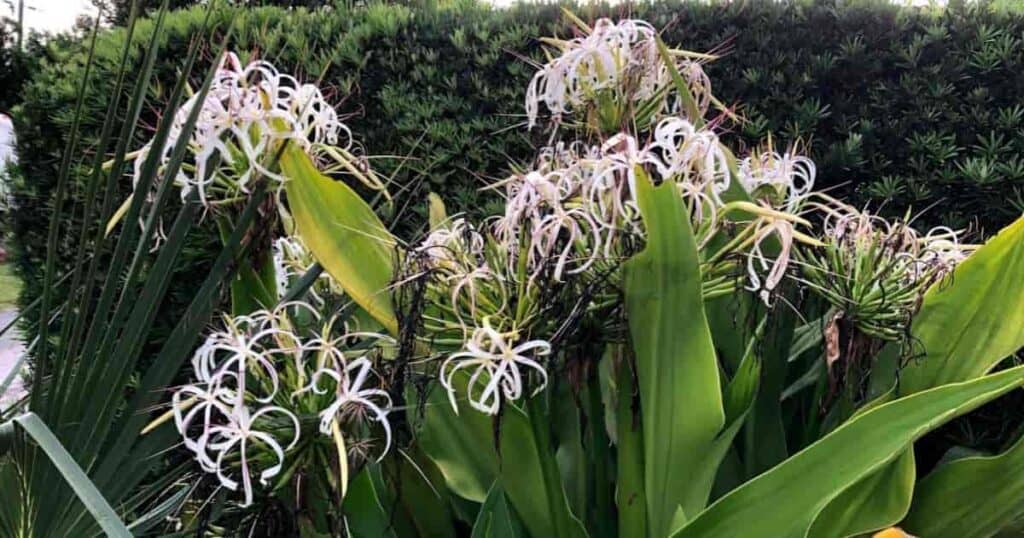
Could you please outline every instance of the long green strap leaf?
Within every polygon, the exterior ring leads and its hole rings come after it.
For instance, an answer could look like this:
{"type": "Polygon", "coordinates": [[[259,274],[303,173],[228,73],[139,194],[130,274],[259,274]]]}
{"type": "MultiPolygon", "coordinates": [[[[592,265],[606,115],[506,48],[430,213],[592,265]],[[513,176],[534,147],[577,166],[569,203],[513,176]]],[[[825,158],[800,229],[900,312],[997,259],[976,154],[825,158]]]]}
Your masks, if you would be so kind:
{"type": "MultiPolygon", "coordinates": [[[[616,502],[618,510],[618,537],[623,538],[645,538],[647,534],[646,505],[646,497],[644,487],[644,472],[642,426],[638,416],[638,410],[634,408],[636,385],[634,375],[628,364],[622,363],[619,367],[615,377],[616,385],[616,445],[617,465],[616,502]]],[[[618,352],[619,344],[613,344],[618,352]]]]}
{"type": "Polygon", "coordinates": [[[475,520],[470,538],[519,538],[524,536],[522,525],[517,519],[513,510],[509,507],[504,491],[499,482],[494,482],[475,520]]]}
{"type": "Polygon", "coordinates": [[[369,465],[364,468],[351,483],[342,507],[346,515],[346,520],[352,536],[367,537],[394,537],[395,533],[387,511],[381,501],[380,495],[372,475],[380,470],[374,465],[369,465]]]}
{"type": "MultiPolygon", "coordinates": [[[[469,500],[480,503],[484,502],[491,486],[499,475],[498,459],[494,450],[493,419],[474,410],[467,405],[460,405],[460,414],[454,412],[443,389],[435,385],[427,396],[422,426],[417,437],[423,451],[434,463],[444,477],[447,487],[455,494],[469,500]]],[[[464,387],[464,380],[456,376],[456,382],[463,381],[464,387]]]]}
{"type": "Polygon", "coordinates": [[[54,434],[38,416],[33,413],[27,413],[12,420],[19,426],[35,441],[47,456],[103,530],[108,536],[118,538],[132,538],[131,533],[114,510],[71,455],[67,451],[54,434]]]}
{"type": "Polygon", "coordinates": [[[551,440],[548,416],[539,396],[526,401],[528,413],[512,403],[508,403],[503,411],[500,433],[500,465],[501,479],[508,498],[532,536],[556,536],[568,538],[584,538],[587,534],[580,520],[572,513],[559,471],[556,459],[556,448],[551,440]]]}
{"type": "Polygon", "coordinates": [[[1024,365],[968,382],[946,385],[887,403],[855,417],[801,452],[721,498],[674,536],[678,538],[703,538],[711,536],[743,536],[747,538],[803,538],[814,520],[827,504],[849,487],[899,456],[913,441],[952,418],[961,415],[1018,387],[1024,382],[1024,365]]]}
{"type": "Polygon", "coordinates": [[[829,538],[857,536],[894,525],[904,517],[909,509],[915,482],[915,459],[913,450],[907,449],[894,460],[844,491],[831,502],[818,516],[807,535],[810,538],[829,538]]]}
{"type": "Polygon", "coordinates": [[[717,467],[718,461],[707,460],[708,452],[725,423],[717,360],[704,311],[699,256],[686,209],[675,185],[667,181],[656,188],[639,167],[636,180],[637,200],[647,232],[647,247],[624,264],[624,287],[626,311],[637,365],[644,445],[645,483],[649,536],[663,538],[705,506],[713,484],[714,472],[706,472],[707,466],[717,467]]]}
{"type": "MultiPolygon", "coordinates": [[[[532,420],[528,414],[514,404],[507,404],[500,419],[498,438],[500,452],[495,446],[495,419],[471,408],[463,402],[458,402],[459,412],[455,412],[441,387],[434,387],[428,398],[423,427],[419,437],[423,451],[439,468],[449,488],[458,495],[477,502],[484,502],[494,482],[500,477],[505,495],[532,536],[584,537],[586,533],[581,523],[570,510],[555,458],[555,448],[540,428],[547,428],[547,422],[532,420]]],[[[452,378],[457,389],[466,386],[469,376],[460,372],[452,378]]],[[[531,400],[531,407],[540,403],[531,400]]]]}

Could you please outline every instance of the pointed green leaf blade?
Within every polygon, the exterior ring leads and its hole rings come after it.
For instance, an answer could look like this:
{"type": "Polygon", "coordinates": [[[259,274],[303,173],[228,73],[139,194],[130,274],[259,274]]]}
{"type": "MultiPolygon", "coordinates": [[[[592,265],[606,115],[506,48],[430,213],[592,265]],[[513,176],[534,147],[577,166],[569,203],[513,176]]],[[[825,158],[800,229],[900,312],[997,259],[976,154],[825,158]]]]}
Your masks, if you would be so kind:
{"type": "Polygon", "coordinates": [[[398,326],[389,291],[394,272],[393,256],[395,240],[368,204],[354,191],[344,183],[335,181],[321,174],[306,154],[294,144],[284,150],[280,160],[281,169],[286,179],[286,191],[290,208],[300,236],[326,270],[340,283],[350,297],[393,334],[397,333],[398,326]]]}
{"type": "Polygon", "coordinates": [[[692,538],[712,536],[743,536],[747,538],[803,538],[813,521],[826,505],[849,487],[899,456],[913,441],[938,426],[1020,386],[1024,378],[1024,365],[968,382],[946,385],[888,403],[857,416],[811,446],[720,499],[674,536],[678,538],[692,538]]]}
{"type": "Polygon", "coordinates": [[[972,254],[955,269],[950,282],[938,282],[925,295],[924,302],[912,325],[913,341],[919,342],[925,356],[908,364],[901,372],[900,394],[907,394],[948,383],[972,379],[986,373],[1000,361],[1024,346],[1024,217],[1021,217],[972,254]]]}
{"type": "Polygon", "coordinates": [[[938,468],[920,482],[914,494],[911,510],[902,527],[913,534],[930,538],[983,538],[996,534],[1024,516],[1024,437],[1005,453],[992,457],[976,457],[957,460],[938,468]]]}
{"type": "Polygon", "coordinates": [[[706,453],[725,423],[717,361],[703,306],[698,252],[686,209],[675,185],[667,181],[656,188],[639,168],[636,184],[638,202],[647,231],[647,244],[644,250],[624,264],[625,305],[637,364],[644,445],[645,485],[650,536],[666,536],[680,522],[677,515],[680,509],[685,517],[691,517],[705,507],[712,485],[714,473],[704,473],[706,466],[718,464],[705,460],[706,453]]]}
{"type": "Polygon", "coordinates": [[[904,517],[909,509],[915,482],[915,460],[913,450],[905,450],[898,458],[863,479],[844,491],[829,504],[817,518],[807,534],[808,538],[830,538],[856,536],[895,525],[904,517]]]}

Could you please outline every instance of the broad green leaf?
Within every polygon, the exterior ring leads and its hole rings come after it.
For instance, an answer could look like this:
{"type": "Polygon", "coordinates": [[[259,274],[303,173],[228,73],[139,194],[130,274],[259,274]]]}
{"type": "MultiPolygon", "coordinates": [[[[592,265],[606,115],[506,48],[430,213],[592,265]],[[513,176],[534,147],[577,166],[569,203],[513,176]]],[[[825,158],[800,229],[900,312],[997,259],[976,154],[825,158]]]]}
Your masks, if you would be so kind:
{"type": "Polygon", "coordinates": [[[395,240],[368,204],[354,191],[344,183],[330,179],[319,172],[306,153],[294,144],[289,144],[281,155],[280,164],[283,175],[287,178],[285,185],[289,206],[300,236],[321,264],[341,285],[349,296],[393,334],[397,334],[397,322],[392,304],[389,290],[394,274],[394,252],[395,240]]]}
{"type": "MultiPolygon", "coordinates": [[[[453,410],[446,393],[441,386],[433,386],[427,398],[422,426],[417,437],[424,452],[439,469],[452,492],[466,499],[480,503],[486,499],[489,489],[499,475],[498,459],[494,449],[494,422],[492,418],[473,409],[463,401],[459,401],[459,413],[453,410]]],[[[465,384],[465,379],[456,375],[455,382],[465,384]]]]}
{"type": "Polygon", "coordinates": [[[913,341],[919,344],[925,356],[914,360],[901,371],[901,394],[909,394],[944,384],[972,379],[986,373],[1000,361],[1024,346],[1024,216],[984,244],[956,268],[949,282],[939,282],[926,293],[923,304],[912,325],[913,341]]]}
{"type": "Polygon", "coordinates": [[[580,407],[572,393],[573,389],[567,384],[561,384],[554,387],[550,403],[551,407],[550,420],[556,448],[556,459],[565,491],[573,512],[582,515],[586,513],[587,505],[587,456],[583,444],[583,426],[580,419],[580,407]]]}
{"type": "Polygon", "coordinates": [[[588,381],[580,396],[586,411],[583,431],[585,467],[584,472],[587,492],[585,505],[579,512],[573,511],[584,519],[586,528],[594,538],[615,538],[616,534],[614,461],[610,428],[614,428],[614,414],[611,418],[611,424],[607,421],[609,414],[614,412],[614,404],[604,397],[610,396],[608,361],[590,369],[588,381]]]}
{"type": "Polygon", "coordinates": [[[471,538],[520,538],[526,536],[522,527],[515,514],[509,506],[503,489],[497,481],[491,488],[483,504],[480,509],[472,530],[471,538]]]}
{"type": "Polygon", "coordinates": [[[388,512],[382,503],[372,474],[375,470],[373,465],[364,468],[351,483],[347,494],[342,506],[351,535],[358,538],[370,538],[395,536],[388,512]]]}
{"type": "MultiPolygon", "coordinates": [[[[545,420],[535,425],[523,410],[511,403],[505,405],[499,421],[473,409],[460,400],[458,414],[451,406],[442,387],[434,387],[428,399],[423,425],[419,437],[424,453],[437,465],[451,490],[464,498],[483,503],[492,484],[500,477],[507,498],[533,536],[586,537],[581,522],[571,513],[557,465],[554,447],[547,435],[549,425],[545,420]],[[495,427],[499,428],[498,439],[500,454],[495,445],[495,427]]],[[[460,372],[453,377],[453,385],[462,395],[469,376],[460,372]]]]}
{"type": "Polygon", "coordinates": [[[638,410],[634,408],[634,400],[636,389],[633,373],[624,361],[619,367],[615,377],[616,389],[616,447],[617,461],[616,502],[618,510],[618,522],[619,538],[645,538],[647,534],[646,505],[646,498],[644,490],[644,476],[642,427],[640,423],[638,410]]]}
{"type": "Polygon", "coordinates": [[[717,467],[717,462],[706,459],[708,450],[725,423],[717,361],[704,311],[698,255],[687,212],[675,184],[666,182],[656,188],[638,167],[636,184],[638,204],[647,230],[646,248],[624,264],[624,287],[626,311],[637,365],[644,445],[645,487],[649,536],[662,537],[706,506],[715,472],[706,472],[708,466],[717,467]]]}
{"type": "Polygon", "coordinates": [[[914,490],[915,474],[915,460],[913,450],[906,450],[894,460],[844,491],[831,502],[820,514],[807,534],[808,538],[830,538],[856,536],[895,525],[905,516],[910,506],[910,500],[914,490]]]}
{"type": "Polygon", "coordinates": [[[526,402],[532,414],[529,415],[515,404],[508,403],[503,411],[499,434],[501,479],[506,495],[532,536],[555,536],[569,538],[580,538],[588,536],[582,524],[571,511],[556,460],[556,449],[550,437],[549,413],[542,412],[542,405],[539,396],[526,402]]]}
{"type": "Polygon", "coordinates": [[[1024,437],[1007,451],[994,457],[972,457],[961,459],[939,467],[919,482],[914,494],[912,507],[902,527],[913,534],[929,538],[982,538],[994,535],[1024,517],[1024,437]]]}
{"type": "MultiPolygon", "coordinates": [[[[251,256],[241,263],[231,281],[231,311],[234,316],[249,314],[261,309],[273,309],[277,302],[278,295],[275,266],[269,245],[261,245],[254,249],[255,256],[251,256]]],[[[229,219],[225,218],[218,218],[217,223],[223,244],[227,245],[233,226],[229,219]]]]}
{"type": "Polygon", "coordinates": [[[450,506],[451,497],[445,485],[443,476],[437,468],[422,452],[419,448],[414,446],[407,451],[398,463],[398,478],[400,487],[396,488],[396,492],[405,508],[412,523],[420,536],[443,537],[454,537],[456,533],[453,524],[454,519],[450,506]]]}
{"type": "Polygon", "coordinates": [[[677,538],[702,538],[712,536],[743,536],[747,538],[803,538],[817,515],[834,499],[851,486],[895,459],[915,440],[940,425],[1020,386],[1024,378],[1024,365],[972,381],[941,386],[885,404],[852,419],[801,452],[721,498],[676,534],[677,538]]]}
{"type": "MultiPolygon", "coordinates": [[[[911,340],[924,356],[912,359],[900,373],[899,394],[910,394],[947,383],[968,380],[983,375],[1003,359],[1024,345],[1024,218],[1021,218],[990,240],[956,268],[950,282],[938,282],[927,293],[920,311],[914,319],[911,340]]],[[[914,475],[910,471],[893,467],[866,483],[855,486],[837,500],[825,513],[851,513],[857,506],[847,496],[870,500],[886,500],[888,511],[870,503],[854,518],[858,525],[850,528],[850,532],[895,523],[908,509],[914,489],[914,475]],[[893,481],[879,480],[888,472],[893,481]]],[[[900,361],[897,346],[889,345],[879,353],[871,381],[872,392],[876,394],[895,384],[900,361]]],[[[900,460],[913,459],[909,455],[900,460]]]]}
{"type": "Polygon", "coordinates": [[[789,455],[783,419],[781,403],[788,367],[788,360],[797,317],[786,310],[787,306],[783,306],[769,313],[767,318],[758,329],[748,346],[747,357],[751,356],[754,346],[759,346],[760,360],[758,364],[761,374],[755,400],[744,428],[742,460],[746,479],[752,478],[784,460],[789,455]]]}

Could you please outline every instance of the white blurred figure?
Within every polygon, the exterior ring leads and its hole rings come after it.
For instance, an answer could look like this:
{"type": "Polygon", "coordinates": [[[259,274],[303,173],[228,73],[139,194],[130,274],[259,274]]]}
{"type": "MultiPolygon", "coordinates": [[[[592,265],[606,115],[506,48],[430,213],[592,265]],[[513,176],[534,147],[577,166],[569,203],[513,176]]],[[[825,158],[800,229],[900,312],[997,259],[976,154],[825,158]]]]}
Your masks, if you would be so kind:
{"type": "MultiPolygon", "coordinates": [[[[5,114],[0,113],[0,213],[7,212],[9,205],[8,168],[16,162],[15,146],[16,140],[13,122],[10,117],[5,114]]],[[[2,258],[2,247],[0,247],[0,258],[2,258]]]]}

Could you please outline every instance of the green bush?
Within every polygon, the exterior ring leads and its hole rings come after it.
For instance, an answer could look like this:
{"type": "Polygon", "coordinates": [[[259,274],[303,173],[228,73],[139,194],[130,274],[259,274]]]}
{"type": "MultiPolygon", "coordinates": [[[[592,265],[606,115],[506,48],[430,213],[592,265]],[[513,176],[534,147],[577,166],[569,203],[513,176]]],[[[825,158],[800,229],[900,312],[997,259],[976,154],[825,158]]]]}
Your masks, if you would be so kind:
{"type": "MultiPolygon", "coordinates": [[[[693,50],[722,52],[724,57],[707,67],[717,96],[727,103],[742,103],[747,122],[728,125],[727,142],[743,148],[771,132],[778,146],[799,140],[818,164],[818,185],[836,188],[839,195],[891,215],[933,206],[923,217],[930,224],[979,227],[980,235],[997,230],[1024,209],[1024,105],[1019,104],[1019,88],[1024,87],[1024,16],[973,4],[935,11],[830,1],[808,4],[756,1],[714,5],[672,2],[635,6],[630,14],[667,29],[663,40],[693,50]]],[[[527,160],[543,138],[524,136],[523,92],[533,71],[528,59],[539,55],[538,35],[567,35],[569,26],[556,6],[520,6],[500,11],[469,1],[441,6],[374,5],[328,9],[226,8],[215,16],[222,25],[233,24],[232,49],[266,57],[285,70],[323,81],[368,155],[384,155],[373,162],[376,169],[394,178],[393,191],[407,208],[393,224],[410,231],[422,223],[423,197],[430,190],[443,192],[451,208],[478,214],[493,212],[494,195],[479,191],[484,179],[503,176],[509,160],[527,160]]],[[[19,273],[28,282],[21,297],[24,305],[40,294],[35,281],[43,259],[51,190],[73,112],[74,99],[85,56],[80,45],[50,50],[51,58],[24,91],[24,102],[18,113],[19,147],[26,180],[13,186],[19,209],[12,220],[19,273]]],[[[89,86],[83,148],[93,147],[103,116],[124,30],[114,29],[100,36],[97,69],[89,86]]],[[[192,282],[205,271],[215,231],[208,221],[209,241],[195,240],[179,268],[161,324],[170,326],[191,294],[192,282]]],[[[172,13],[162,40],[162,58],[183,58],[191,36],[204,19],[203,7],[172,13]]],[[[151,87],[149,111],[157,110],[178,70],[172,61],[158,66],[163,84],[151,87]]],[[[143,21],[132,61],[138,62],[153,27],[143,21]]],[[[576,10],[584,19],[623,8],[596,7],[576,10]]],[[[86,173],[85,161],[73,177],[79,198],[86,173]]],[[[78,216],[70,212],[63,221],[69,226],[78,216]]],[[[152,111],[143,115],[147,125],[154,124],[152,111]]],[[[129,193],[126,177],[121,195],[129,193]]]]}

